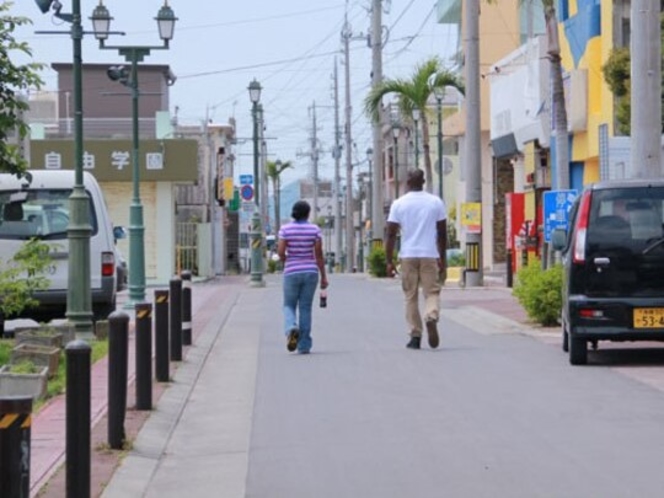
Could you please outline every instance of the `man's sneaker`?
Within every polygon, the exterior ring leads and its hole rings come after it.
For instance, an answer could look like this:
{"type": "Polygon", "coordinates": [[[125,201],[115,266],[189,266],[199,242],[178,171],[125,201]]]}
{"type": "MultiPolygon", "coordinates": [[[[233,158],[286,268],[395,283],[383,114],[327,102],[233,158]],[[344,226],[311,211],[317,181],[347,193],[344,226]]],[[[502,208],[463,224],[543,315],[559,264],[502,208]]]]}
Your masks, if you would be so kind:
{"type": "Polygon", "coordinates": [[[439,346],[439,336],[437,328],[437,322],[433,320],[426,321],[426,327],[428,335],[428,342],[430,347],[434,349],[439,346]]]}
{"type": "Polygon", "coordinates": [[[410,341],[407,343],[406,347],[412,349],[420,349],[421,339],[421,337],[411,337],[410,341]]]}
{"type": "Polygon", "coordinates": [[[294,327],[290,331],[288,335],[287,344],[287,349],[290,353],[296,350],[299,337],[299,332],[298,328],[294,327]]]}

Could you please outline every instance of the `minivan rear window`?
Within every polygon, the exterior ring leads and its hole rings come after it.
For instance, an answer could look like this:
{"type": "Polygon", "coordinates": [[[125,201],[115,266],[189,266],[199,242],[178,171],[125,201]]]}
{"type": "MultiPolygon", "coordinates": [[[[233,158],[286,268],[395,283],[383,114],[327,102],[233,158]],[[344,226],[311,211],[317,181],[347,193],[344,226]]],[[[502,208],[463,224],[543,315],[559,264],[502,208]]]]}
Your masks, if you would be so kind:
{"type": "Polygon", "coordinates": [[[642,188],[618,188],[603,190],[598,190],[593,193],[588,232],[588,244],[592,245],[597,249],[618,244],[629,247],[634,251],[639,253],[648,245],[664,237],[664,187],[646,187],[642,188]]]}
{"type": "MultiPolygon", "coordinates": [[[[53,240],[66,239],[70,216],[70,203],[71,189],[28,189],[30,190],[0,191],[0,239],[15,239],[26,240],[32,238],[44,240],[53,240]]],[[[90,215],[89,220],[92,227],[92,236],[98,232],[97,216],[91,198],[88,192],[90,200],[88,209],[90,215]]]]}
{"type": "Polygon", "coordinates": [[[586,267],[584,288],[587,295],[593,297],[664,296],[664,213],[664,187],[613,187],[609,189],[597,189],[593,191],[586,236],[586,267]]]}

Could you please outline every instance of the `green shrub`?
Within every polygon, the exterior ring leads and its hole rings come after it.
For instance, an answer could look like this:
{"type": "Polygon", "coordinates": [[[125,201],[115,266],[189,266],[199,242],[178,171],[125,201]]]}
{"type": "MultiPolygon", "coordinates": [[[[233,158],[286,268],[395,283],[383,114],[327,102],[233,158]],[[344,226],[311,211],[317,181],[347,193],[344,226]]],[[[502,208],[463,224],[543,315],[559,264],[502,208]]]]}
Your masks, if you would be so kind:
{"type": "Polygon", "coordinates": [[[455,254],[448,258],[447,259],[447,266],[450,267],[465,267],[465,255],[466,254],[463,253],[459,254],[455,254]]]}
{"type": "Polygon", "coordinates": [[[387,273],[385,251],[384,247],[374,247],[369,253],[367,260],[368,269],[370,274],[376,277],[386,277],[387,273]]]}
{"type": "Polygon", "coordinates": [[[18,314],[26,308],[39,306],[39,302],[32,297],[34,291],[48,289],[50,282],[46,275],[51,262],[49,254],[49,246],[45,243],[35,239],[31,239],[23,244],[9,261],[0,261],[0,313],[7,317],[18,314]]]}
{"type": "Polygon", "coordinates": [[[272,258],[268,258],[267,263],[267,272],[270,273],[274,273],[278,270],[280,266],[280,262],[278,261],[273,260],[272,258]]]}
{"type": "Polygon", "coordinates": [[[561,265],[556,265],[543,271],[539,262],[533,262],[517,271],[513,294],[523,307],[530,318],[543,326],[552,326],[557,324],[561,314],[562,304],[562,280],[563,274],[561,265]]]}

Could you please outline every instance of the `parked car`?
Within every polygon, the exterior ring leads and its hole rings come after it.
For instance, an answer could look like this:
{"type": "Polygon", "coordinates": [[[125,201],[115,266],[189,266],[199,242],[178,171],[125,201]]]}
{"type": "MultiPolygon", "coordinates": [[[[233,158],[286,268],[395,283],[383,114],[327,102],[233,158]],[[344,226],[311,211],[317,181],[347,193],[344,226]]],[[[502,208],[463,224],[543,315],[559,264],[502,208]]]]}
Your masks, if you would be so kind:
{"type": "Polygon", "coordinates": [[[585,189],[571,208],[568,232],[555,229],[551,239],[555,249],[562,251],[564,269],[562,318],[563,350],[569,353],[569,362],[574,365],[586,364],[589,342],[596,348],[599,341],[664,341],[664,179],[610,181],[593,184],[585,189]]]}
{"type": "MultiPolygon", "coordinates": [[[[65,318],[69,280],[69,244],[68,235],[70,198],[75,179],[73,171],[58,170],[54,171],[35,171],[22,179],[10,174],[0,174],[0,260],[8,261],[22,244],[30,238],[40,239],[49,245],[53,264],[47,276],[50,282],[48,290],[36,292],[34,296],[39,302],[39,307],[26,309],[20,316],[10,317],[0,316],[0,336],[3,332],[5,319],[26,318],[47,322],[55,318],[65,318]]],[[[90,249],[90,284],[93,320],[105,319],[116,308],[117,278],[115,234],[100,186],[90,173],[85,172],[83,177],[85,189],[89,197],[90,249]]]]}

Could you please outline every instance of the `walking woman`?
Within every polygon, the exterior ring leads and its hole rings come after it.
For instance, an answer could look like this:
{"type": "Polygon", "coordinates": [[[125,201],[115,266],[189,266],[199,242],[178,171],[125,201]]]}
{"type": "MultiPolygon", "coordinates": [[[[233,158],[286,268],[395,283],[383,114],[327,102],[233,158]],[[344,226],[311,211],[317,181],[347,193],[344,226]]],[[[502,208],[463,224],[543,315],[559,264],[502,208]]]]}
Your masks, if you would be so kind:
{"type": "Polygon", "coordinates": [[[307,202],[300,200],[293,205],[291,215],[294,221],[285,225],[278,232],[278,254],[284,265],[283,290],[284,329],[287,339],[287,349],[291,352],[296,350],[303,355],[309,353],[312,346],[311,334],[313,301],[320,274],[320,288],[325,290],[328,286],[322,248],[322,232],[318,226],[308,222],[311,209],[307,202]]]}

